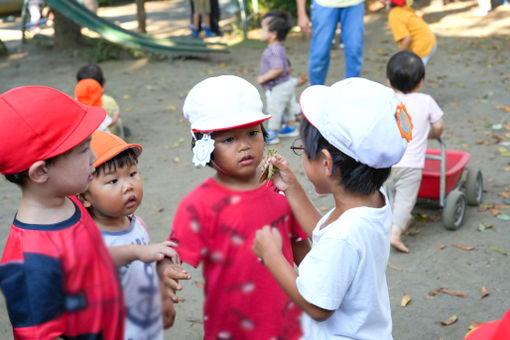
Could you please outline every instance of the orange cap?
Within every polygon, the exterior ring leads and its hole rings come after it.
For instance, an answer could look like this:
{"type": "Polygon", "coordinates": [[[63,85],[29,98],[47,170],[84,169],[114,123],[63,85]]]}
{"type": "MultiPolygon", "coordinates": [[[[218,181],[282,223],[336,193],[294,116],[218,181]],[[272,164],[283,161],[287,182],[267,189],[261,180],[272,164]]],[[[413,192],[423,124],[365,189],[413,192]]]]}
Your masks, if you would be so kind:
{"type": "Polygon", "coordinates": [[[102,98],[103,89],[99,82],[94,79],[87,78],[79,81],[75,87],[75,96],[78,101],[86,105],[98,107],[102,107],[102,103],[101,96],[102,98]]]}
{"type": "Polygon", "coordinates": [[[120,153],[126,150],[131,148],[135,153],[137,158],[142,152],[143,148],[138,144],[129,144],[117,136],[107,132],[98,130],[93,133],[91,141],[91,147],[98,159],[94,163],[94,167],[98,168],[97,167],[104,163],[108,161],[120,153]]]}

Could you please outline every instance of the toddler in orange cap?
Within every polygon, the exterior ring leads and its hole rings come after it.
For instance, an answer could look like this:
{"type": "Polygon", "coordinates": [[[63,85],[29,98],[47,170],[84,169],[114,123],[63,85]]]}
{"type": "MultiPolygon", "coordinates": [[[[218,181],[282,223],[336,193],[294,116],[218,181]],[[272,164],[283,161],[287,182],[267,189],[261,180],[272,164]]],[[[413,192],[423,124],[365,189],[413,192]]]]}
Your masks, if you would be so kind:
{"type": "MultiPolygon", "coordinates": [[[[142,219],[133,214],[142,201],[143,193],[142,181],[137,168],[137,160],[143,148],[137,144],[128,144],[119,137],[104,131],[95,131],[92,135],[91,146],[98,159],[94,163],[96,171],[87,191],[80,195],[84,205],[89,211],[99,228],[117,267],[124,292],[127,316],[125,334],[125,339],[163,339],[163,322],[166,329],[173,324],[175,313],[172,301],[161,284],[161,291],[154,261],[160,260],[167,256],[175,264],[179,262],[176,252],[168,246],[175,245],[168,241],[156,244],[150,244],[148,232],[142,219]]],[[[190,279],[188,275],[176,264],[173,279],[190,279]]]]}
{"type": "Polygon", "coordinates": [[[21,200],[8,237],[0,263],[0,286],[4,294],[15,339],[94,338],[117,340],[123,338],[125,313],[122,293],[114,264],[90,215],[74,195],[86,190],[93,177],[95,156],[90,146],[92,133],[104,119],[106,112],[101,108],[86,106],[58,90],[40,86],[26,86],[12,89],[0,95],[0,171],[9,180],[21,188],[21,200]]]}

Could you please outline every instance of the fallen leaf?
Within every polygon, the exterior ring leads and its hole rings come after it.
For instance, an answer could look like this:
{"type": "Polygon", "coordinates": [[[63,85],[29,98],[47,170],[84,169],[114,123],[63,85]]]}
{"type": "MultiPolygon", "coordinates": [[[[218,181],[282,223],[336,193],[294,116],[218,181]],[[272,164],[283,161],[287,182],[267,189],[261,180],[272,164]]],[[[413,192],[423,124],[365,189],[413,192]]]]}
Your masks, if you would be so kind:
{"type": "Polygon", "coordinates": [[[224,62],[220,62],[219,65],[221,67],[226,67],[226,63],[224,62]]]}
{"type": "Polygon", "coordinates": [[[469,251],[477,249],[473,246],[470,246],[466,245],[456,244],[455,246],[460,249],[466,250],[469,251]]]}
{"type": "Polygon", "coordinates": [[[132,110],[132,108],[131,107],[127,107],[127,108],[123,110],[126,112],[131,112],[132,110]]]}
{"type": "Polygon", "coordinates": [[[501,210],[505,210],[510,208],[510,206],[508,205],[495,205],[494,208],[501,210]]]}
{"type": "MultiPolygon", "coordinates": [[[[505,123],[503,125],[504,129],[507,129],[505,130],[510,131],[510,122],[505,123]]],[[[507,111],[505,112],[510,112],[510,107],[505,107],[509,110],[507,111]]]]}
{"type": "Polygon", "coordinates": [[[444,288],[440,291],[446,294],[460,297],[465,298],[466,296],[464,292],[452,290],[446,289],[444,288]]]}
{"type": "Polygon", "coordinates": [[[165,209],[161,207],[157,209],[158,214],[159,213],[163,211],[165,209]]]}
{"type": "Polygon", "coordinates": [[[389,267],[395,270],[402,272],[405,271],[402,268],[392,264],[391,262],[388,262],[388,267],[389,267]]]}
{"type": "Polygon", "coordinates": [[[484,231],[486,228],[487,227],[483,224],[479,224],[477,228],[478,231],[484,231]]]}
{"type": "Polygon", "coordinates": [[[321,206],[318,208],[322,211],[329,211],[330,209],[330,208],[325,206],[321,206]]]}
{"type": "MultiPolygon", "coordinates": [[[[505,198],[508,198],[510,196],[510,192],[506,191],[503,191],[499,193],[499,195],[505,198]]],[[[510,171],[510,167],[509,169],[508,167],[509,170],[505,170],[507,171],[510,171]]]]}
{"type": "Polygon", "coordinates": [[[498,246],[493,246],[491,247],[490,248],[490,249],[499,253],[503,255],[507,255],[507,252],[502,248],[498,246]]]}
{"type": "Polygon", "coordinates": [[[499,109],[505,112],[510,112],[510,107],[504,106],[496,106],[496,109],[499,109]]]}
{"type": "Polygon", "coordinates": [[[199,281],[195,281],[195,285],[199,288],[203,289],[205,287],[204,283],[199,281]]]}
{"type": "Polygon", "coordinates": [[[479,211],[485,211],[493,207],[494,205],[491,203],[481,203],[478,208],[479,211]]]}
{"type": "Polygon", "coordinates": [[[170,106],[169,107],[168,105],[167,110],[172,111],[178,110],[177,109],[177,107],[173,105],[170,106]]]}
{"type": "Polygon", "coordinates": [[[503,213],[501,212],[503,211],[497,210],[499,209],[491,208],[493,209],[489,209],[489,210],[493,216],[497,216],[503,213]]]}
{"type": "Polygon", "coordinates": [[[446,245],[445,244],[441,244],[439,247],[440,250],[441,248],[441,250],[446,248],[446,245]]]}
{"type": "Polygon", "coordinates": [[[486,140],[480,140],[482,141],[477,141],[476,144],[480,145],[484,145],[486,146],[491,145],[491,142],[486,140]]]}
{"type": "Polygon", "coordinates": [[[451,317],[446,320],[441,322],[441,324],[447,326],[452,324],[456,322],[458,319],[457,315],[452,315],[451,317]]]}
{"type": "Polygon", "coordinates": [[[130,97],[130,95],[126,94],[124,94],[123,97],[125,99],[129,99],[130,97]]]}
{"type": "Polygon", "coordinates": [[[171,160],[175,163],[180,163],[181,161],[179,157],[175,157],[171,160]]]}
{"type": "Polygon", "coordinates": [[[405,232],[405,235],[409,236],[413,236],[418,234],[419,233],[424,230],[424,229],[423,225],[422,227],[412,227],[408,228],[405,232]]]}
{"type": "Polygon", "coordinates": [[[404,294],[401,300],[401,305],[402,307],[406,307],[412,299],[410,295],[406,293],[407,294],[404,294]]]}
{"type": "Polygon", "coordinates": [[[481,289],[481,297],[482,299],[488,296],[490,293],[485,286],[482,286],[481,289]]]}
{"type": "Polygon", "coordinates": [[[480,322],[474,322],[468,326],[468,329],[471,330],[477,329],[479,327],[481,327],[479,326],[483,324],[480,322]]]}
{"type": "Polygon", "coordinates": [[[501,214],[497,215],[497,218],[501,220],[507,221],[510,220],[510,216],[506,214],[501,214]]]}
{"type": "Polygon", "coordinates": [[[433,290],[429,292],[429,296],[435,296],[439,293],[441,289],[439,288],[435,289],[433,289],[433,290]]]}

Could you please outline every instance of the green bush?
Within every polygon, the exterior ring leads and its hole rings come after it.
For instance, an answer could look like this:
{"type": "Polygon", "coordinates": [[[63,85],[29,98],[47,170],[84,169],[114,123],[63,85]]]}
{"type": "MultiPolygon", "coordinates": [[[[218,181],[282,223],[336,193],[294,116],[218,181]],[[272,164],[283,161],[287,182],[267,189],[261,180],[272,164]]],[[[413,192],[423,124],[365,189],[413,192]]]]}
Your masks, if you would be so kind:
{"type": "MultiPolygon", "coordinates": [[[[275,9],[280,9],[284,10],[288,12],[295,18],[297,18],[297,9],[295,0],[259,0],[260,11],[262,14],[270,10],[275,9]]],[[[309,10],[311,1],[307,0],[307,10],[309,10]]],[[[251,7],[251,1],[247,0],[247,4],[251,7]]]]}

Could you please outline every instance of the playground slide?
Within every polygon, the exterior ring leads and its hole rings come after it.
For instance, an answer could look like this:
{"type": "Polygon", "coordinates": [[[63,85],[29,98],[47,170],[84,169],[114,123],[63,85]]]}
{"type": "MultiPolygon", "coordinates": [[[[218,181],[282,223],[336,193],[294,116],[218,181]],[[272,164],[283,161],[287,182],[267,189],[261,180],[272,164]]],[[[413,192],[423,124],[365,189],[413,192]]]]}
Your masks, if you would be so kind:
{"type": "Polygon", "coordinates": [[[130,31],[116,25],[110,21],[96,15],[74,0],[44,0],[48,5],[81,26],[86,27],[96,32],[108,41],[128,47],[141,49],[156,53],[164,54],[173,53],[227,53],[230,51],[225,48],[210,48],[209,45],[216,45],[225,46],[225,44],[217,43],[209,43],[198,40],[184,39],[168,39],[158,38],[151,35],[130,31]]]}

